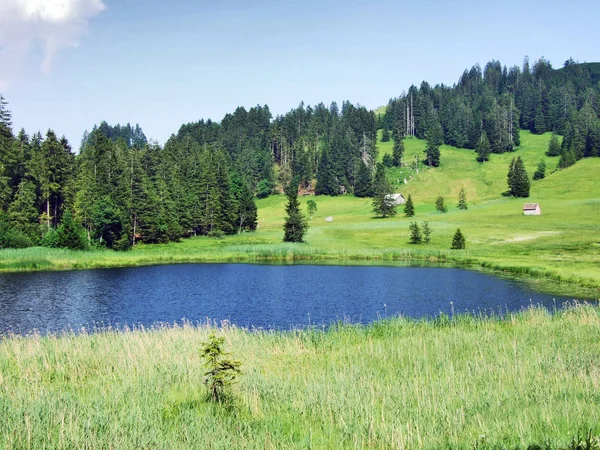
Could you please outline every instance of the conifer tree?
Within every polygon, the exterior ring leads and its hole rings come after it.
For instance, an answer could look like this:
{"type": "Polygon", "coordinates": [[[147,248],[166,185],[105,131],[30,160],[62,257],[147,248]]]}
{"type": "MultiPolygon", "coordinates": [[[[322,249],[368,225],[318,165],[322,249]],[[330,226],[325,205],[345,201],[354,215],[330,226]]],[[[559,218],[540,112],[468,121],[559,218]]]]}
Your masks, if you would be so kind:
{"type": "Polygon", "coordinates": [[[415,210],[412,199],[410,193],[404,207],[404,212],[407,217],[413,217],[415,214],[415,210]]]}
{"type": "Polygon", "coordinates": [[[393,164],[395,167],[399,167],[402,165],[402,161],[404,153],[404,137],[397,133],[394,139],[393,152],[393,164]]]}
{"type": "Polygon", "coordinates": [[[354,193],[355,197],[369,197],[373,195],[373,183],[371,169],[360,159],[357,166],[359,166],[355,184],[354,193]]]}
{"type": "Polygon", "coordinates": [[[467,210],[468,208],[467,200],[466,195],[464,188],[461,188],[459,195],[457,207],[462,210],[467,210]]]}
{"type": "Polygon", "coordinates": [[[422,241],[422,237],[421,230],[417,222],[411,222],[409,226],[410,236],[409,242],[412,244],[420,244],[422,241]]]}
{"type": "Polygon", "coordinates": [[[435,207],[436,205],[436,210],[440,212],[445,213],[447,212],[447,207],[445,204],[444,198],[442,196],[438,196],[438,197],[436,200],[435,207]]]}
{"type": "Polygon", "coordinates": [[[423,242],[428,245],[431,241],[431,235],[432,231],[427,221],[424,221],[422,224],[423,242]]]}
{"type": "Polygon", "coordinates": [[[544,160],[541,160],[537,167],[536,171],[535,171],[533,176],[533,180],[540,180],[544,178],[545,178],[546,164],[544,160]]]}
{"type": "Polygon", "coordinates": [[[286,208],[287,216],[284,225],[284,242],[302,242],[305,234],[308,228],[308,224],[304,216],[301,211],[298,199],[298,185],[295,179],[286,187],[285,193],[288,201],[286,208]]]}
{"type": "Polygon", "coordinates": [[[427,141],[425,152],[426,156],[426,164],[431,167],[439,167],[440,163],[440,149],[438,145],[431,141],[427,141]]]}
{"type": "Polygon", "coordinates": [[[475,150],[477,154],[477,161],[482,162],[489,161],[489,157],[491,152],[491,146],[489,140],[485,131],[483,131],[481,138],[478,143],[475,150]]]}
{"type": "Polygon", "coordinates": [[[453,237],[451,248],[452,250],[465,249],[466,247],[466,241],[464,237],[464,236],[460,230],[460,228],[458,228],[455,233],[453,237]]]}
{"type": "Polygon", "coordinates": [[[374,195],[372,204],[373,210],[377,217],[383,217],[381,218],[395,216],[396,212],[396,203],[392,193],[394,193],[392,187],[387,178],[385,168],[382,163],[378,163],[374,180],[374,195]]]}
{"type": "Polygon", "coordinates": [[[547,156],[559,156],[561,153],[561,148],[558,137],[556,133],[553,133],[550,140],[547,152],[546,153],[547,156]]]}
{"type": "Polygon", "coordinates": [[[381,142],[389,142],[390,138],[390,133],[386,126],[385,128],[384,126],[382,133],[382,137],[381,142]]]}
{"type": "Polygon", "coordinates": [[[19,185],[14,200],[8,208],[8,217],[11,225],[28,236],[35,243],[38,238],[38,224],[39,213],[36,204],[37,199],[36,190],[34,183],[28,180],[24,180],[19,185]]]}
{"type": "Polygon", "coordinates": [[[514,157],[509,168],[508,180],[509,190],[508,192],[511,196],[524,198],[529,197],[530,186],[530,182],[521,157],[519,156],[516,160],[514,157]]]}

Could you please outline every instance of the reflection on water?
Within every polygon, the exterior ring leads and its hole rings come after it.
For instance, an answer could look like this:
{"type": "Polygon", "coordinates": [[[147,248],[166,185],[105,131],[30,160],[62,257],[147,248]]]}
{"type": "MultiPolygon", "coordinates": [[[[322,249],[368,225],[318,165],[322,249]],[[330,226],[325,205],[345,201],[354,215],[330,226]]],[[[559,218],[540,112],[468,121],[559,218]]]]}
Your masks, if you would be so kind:
{"type": "Polygon", "coordinates": [[[347,266],[283,266],[216,264],[212,265],[178,265],[63,272],[53,272],[0,275],[0,332],[27,333],[35,329],[43,332],[107,326],[144,325],[179,322],[183,319],[193,322],[205,322],[207,318],[219,321],[226,320],[241,326],[285,329],[312,324],[327,324],[339,320],[367,322],[386,316],[400,314],[416,318],[454,312],[482,313],[514,311],[532,304],[541,304],[550,308],[561,307],[566,299],[536,292],[517,282],[466,270],[450,268],[347,266]]]}

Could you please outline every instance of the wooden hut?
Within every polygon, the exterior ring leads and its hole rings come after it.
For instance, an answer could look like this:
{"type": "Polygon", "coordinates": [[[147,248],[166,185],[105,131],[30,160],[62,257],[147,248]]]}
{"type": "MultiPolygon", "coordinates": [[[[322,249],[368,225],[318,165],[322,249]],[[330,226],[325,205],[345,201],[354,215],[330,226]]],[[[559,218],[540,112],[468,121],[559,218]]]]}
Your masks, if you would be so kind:
{"type": "Polygon", "coordinates": [[[541,211],[540,206],[538,203],[525,203],[523,207],[523,211],[524,215],[541,215],[541,211]]]}

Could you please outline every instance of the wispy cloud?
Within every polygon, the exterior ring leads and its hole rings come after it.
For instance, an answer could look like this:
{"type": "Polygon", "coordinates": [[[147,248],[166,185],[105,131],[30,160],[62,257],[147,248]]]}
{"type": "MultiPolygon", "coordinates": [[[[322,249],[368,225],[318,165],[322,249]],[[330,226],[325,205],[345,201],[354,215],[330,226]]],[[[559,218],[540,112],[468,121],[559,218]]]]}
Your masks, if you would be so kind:
{"type": "Polygon", "coordinates": [[[41,66],[42,71],[47,73],[51,68],[53,59],[60,50],[66,47],[77,47],[81,37],[85,31],[89,20],[103,11],[105,7],[103,0],[0,0],[0,89],[7,86],[15,80],[27,57],[36,46],[41,46],[44,56],[41,66]]]}

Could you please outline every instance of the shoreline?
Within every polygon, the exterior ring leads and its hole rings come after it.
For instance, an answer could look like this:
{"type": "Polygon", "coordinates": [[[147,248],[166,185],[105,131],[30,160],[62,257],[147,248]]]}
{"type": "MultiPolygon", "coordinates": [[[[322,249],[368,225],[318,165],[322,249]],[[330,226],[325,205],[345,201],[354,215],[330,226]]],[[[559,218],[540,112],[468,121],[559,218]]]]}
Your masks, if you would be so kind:
{"type": "MultiPolygon", "coordinates": [[[[442,251],[414,252],[409,249],[383,251],[378,253],[376,249],[365,249],[370,255],[348,252],[315,252],[311,249],[299,249],[289,248],[275,253],[270,249],[255,249],[251,252],[242,253],[233,251],[225,255],[212,255],[208,252],[189,254],[181,252],[160,253],[153,251],[146,253],[133,251],[121,253],[108,250],[96,250],[80,252],[33,247],[31,251],[46,254],[47,259],[22,258],[2,258],[9,250],[0,250],[0,274],[9,274],[84,270],[130,268],[167,265],[190,264],[253,264],[286,265],[308,264],[321,265],[342,265],[444,267],[471,270],[520,281],[527,284],[536,291],[558,295],[575,296],[592,300],[600,300],[600,283],[594,279],[577,276],[566,277],[550,268],[541,266],[533,267],[502,263],[489,258],[469,256],[461,257],[450,256],[442,251]]],[[[145,245],[144,250],[150,247],[145,245]]]]}

